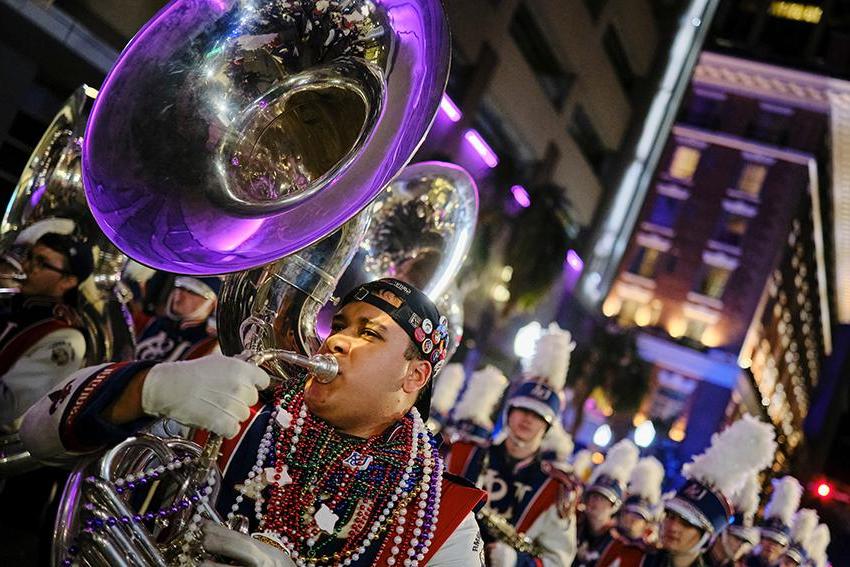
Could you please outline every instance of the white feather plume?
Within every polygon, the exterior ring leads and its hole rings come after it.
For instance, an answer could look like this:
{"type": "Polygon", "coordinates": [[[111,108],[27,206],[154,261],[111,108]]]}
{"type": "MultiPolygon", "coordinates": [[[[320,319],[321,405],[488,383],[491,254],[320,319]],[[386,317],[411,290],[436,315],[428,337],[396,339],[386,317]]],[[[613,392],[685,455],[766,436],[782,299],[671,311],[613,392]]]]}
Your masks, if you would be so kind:
{"type": "Polygon", "coordinates": [[[810,544],[810,539],[815,529],[818,525],[819,518],[817,512],[812,509],[800,509],[795,514],[792,521],[790,534],[792,542],[799,544],[808,551],[810,544]]]}
{"type": "Polygon", "coordinates": [[[665,471],[662,463],[653,457],[646,457],[639,460],[632,471],[629,481],[627,492],[630,495],[636,495],[653,505],[660,501],[661,493],[661,485],[664,479],[665,471]]]}
{"type": "Polygon", "coordinates": [[[595,468],[591,476],[590,482],[592,483],[603,474],[618,481],[621,486],[625,486],[632,472],[638,461],[639,455],[639,450],[635,444],[629,439],[622,439],[610,448],[607,453],[604,461],[595,468]]]}
{"type": "Polygon", "coordinates": [[[752,472],[763,469],[773,461],[776,448],[774,429],[771,425],[760,421],[749,415],[744,416],[719,433],[713,434],[711,445],[705,452],[693,458],[691,462],[683,466],[683,475],[718,489],[725,495],[729,496],[734,493],[752,472]]]}
{"type": "Polygon", "coordinates": [[[556,420],[545,434],[541,446],[541,452],[555,452],[558,461],[564,461],[572,454],[574,447],[573,439],[570,434],[566,432],[559,420],[556,420]]]}
{"type": "Polygon", "coordinates": [[[760,495],[761,487],[758,478],[757,473],[753,472],[747,476],[744,482],[732,496],[731,501],[736,512],[741,513],[747,518],[752,519],[757,512],[760,500],[760,495]]]}
{"type": "Polygon", "coordinates": [[[827,555],[826,551],[831,539],[831,537],[828,526],[824,524],[819,524],[814,530],[810,538],[808,551],[810,556],[813,560],[816,567],[826,567],[827,563],[827,555]]]}
{"type": "Polygon", "coordinates": [[[503,394],[509,383],[504,374],[496,366],[488,365],[483,368],[472,373],[467,387],[455,408],[453,416],[455,420],[468,420],[482,427],[488,428],[492,427],[492,415],[503,394]]]}
{"type": "Polygon", "coordinates": [[[145,283],[152,278],[157,271],[153,269],[138,263],[132,260],[130,260],[127,264],[124,271],[124,276],[137,282],[141,283],[145,283]]]}
{"type": "Polygon", "coordinates": [[[587,449],[583,449],[574,455],[572,462],[573,471],[576,476],[583,481],[587,481],[591,473],[593,467],[592,456],[592,452],[587,449]]]}
{"type": "Polygon", "coordinates": [[[446,365],[435,379],[431,401],[431,407],[433,412],[445,415],[449,412],[456,402],[460,391],[464,382],[465,374],[463,365],[458,363],[451,363],[446,365]]]}
{"type": "Polygon", "coordinates": [[[803,489],[799,482],[794,477],[786,476],[779,479],[772,479],[773,492],[767,505],[764,514],[765,518],[777,518],[781,520],[784,525],[789,526],[793,515],[799,506],[803,489]]]}
{"type": "Polygon", "coordinates": [[[566,380],[571,354],[576,345],[572,340],[571,334],[568,330],[562,329],[555,323],[551,323],[547,329],[536,342],[534,353],[528,363],[526,374],[529,378],[535,378],[546,383],[556,392],[560,392],[564,387],[566,380]]]}

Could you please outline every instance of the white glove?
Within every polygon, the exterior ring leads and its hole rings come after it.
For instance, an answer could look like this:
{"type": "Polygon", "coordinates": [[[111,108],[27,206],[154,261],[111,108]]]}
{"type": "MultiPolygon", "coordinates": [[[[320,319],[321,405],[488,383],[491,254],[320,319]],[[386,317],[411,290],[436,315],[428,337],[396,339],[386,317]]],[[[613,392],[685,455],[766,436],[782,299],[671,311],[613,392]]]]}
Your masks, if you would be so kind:
{"type": "Polygon", "coordinates": [[[241,423],[250,417],[249,408],[258,402],[258,390],[269,386],[269,375],[253,364],[218,354],[214,354],[194,360],[156,364],[150,369],[142,388],[142,409],[148,415],[169,417],[189,426],[203,429],[230,438],[238,434],[241,423]]]}
{"type": "Polygon", "coordinates": [[[515,567],[518,557],[516,551],[505,543],[500,541],[488,544],[487,549],[488,566],[493,567],[515,567]]]}
{"type": "MultiPolygon", "coordinates": [[[[203,526],[204,539],[203,546],[206,551],[221,558],[237,561],[236,565],[248,567],[295,567],[295,563],[282,551],[249,536],[232,530],[212,522],[206,521],[203,526]]],[[[225,565],[234,565],[234,563],[217,563],[206,559],[200,566],[207,567],[225,565]]]]}

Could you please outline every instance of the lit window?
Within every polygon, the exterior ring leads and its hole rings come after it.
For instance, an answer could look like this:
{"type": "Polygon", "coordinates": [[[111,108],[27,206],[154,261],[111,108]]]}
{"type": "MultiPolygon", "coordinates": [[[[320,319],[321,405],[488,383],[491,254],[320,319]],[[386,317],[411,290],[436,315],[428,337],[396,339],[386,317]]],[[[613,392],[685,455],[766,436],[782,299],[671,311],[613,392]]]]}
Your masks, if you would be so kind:
{"type": "Polygon", "coordinates": [[[653,279],[657,272],[659,261],[663,253],[657,249],[644,246],[640,246],[629,268],[629,272],[639,275],[643,277],[653,279]]]}
{"type": "Polygon", "coordinates": [[[719,120],[726,97],[724,94],[695,89],[691,94],[690,98],[685,106],[683,117],[683,121],[688,124],[709,129],[716,129],[718,125],[719,120]]]}
{"type": "Polygon", "coordinates": [[[687,181],[691,180],[699,164],[701,154],[698,149],[686,146],[679,146],[675,151],[672,158],[669,169],[669,175],[677,179],[687,181]]]}
{"type": "Polygon", "coordinates": [[[655,198],[649,217],[649,222],[655,225],[669,228],[673,227],[680,211],[683,201],[668,195],[658,194],[655,198]]]}
{"type": "Polygon", "coordinates": [[[742,169],[737,184],[738,190],[754,197],[759,196],[767,173],[767,167],[763,165],[751,163],[746,163],[742,169]]]}
{"type": "Polygon", "coordinates": [[[688,337],[696,341],[701,341],[704,334],[707,328],[708,324],[706,321],[695,319],[687,318],[687,321],[684,336],[688,337]]]}
{"type": "Polygon", "coordinates": [[[617,320],[618,324],[622,326],[630,326],[634,324],[635,319],[635,315],[641,306],[639,302],[633,299],[624,299],[617,320]]]}
{"type": "Polygon", "coordinates": [[[715,237],[719,241],[732,246],[740,247],[748,226],[749,218],[735,213],[728,212],[723,216],[715,237]]]}
{"type": "Polygon", "coordinates": [[[718,299],[722,296],[732,272],[730,269],[723,267],[706,265],[703,277],[699,284],[698,292],[703,295],[718,299]]]}
{"type": "Polygon", "coordinates": [[[819,23],[823,15],[823,10],[820,6],[784,1],[772,1],[768,11],[771,16],[792,20],[814,24],[819,23]]]}

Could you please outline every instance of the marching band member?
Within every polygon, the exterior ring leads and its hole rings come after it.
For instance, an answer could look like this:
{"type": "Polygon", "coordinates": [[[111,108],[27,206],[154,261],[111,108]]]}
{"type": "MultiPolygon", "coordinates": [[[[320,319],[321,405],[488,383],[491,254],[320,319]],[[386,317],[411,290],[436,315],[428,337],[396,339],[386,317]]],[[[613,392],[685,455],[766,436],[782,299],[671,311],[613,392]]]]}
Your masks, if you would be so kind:
{"type": "Polygon", "coordinates": [[[216,334],[209,324],[209,320],[214,314],[221,285],[221,279],[217,277],[202,277],[176,276],[174,286],[168,297],[164,316],[150,316],[140,313],[134,315],[137,334],[136,360],[165,361],[186,360],[196,358],[219,351],[216,334]]]}
{"type": "Polygon", "coordinates": [[[160,415],[228,437],[219,460],[223,481],[216,507],[223,516],[246,514],[255,538],[217,526],[205,525],[204,548],[222,559],[250,565],[290,566],[314,562],[352,565],[479,565],[483,548],[473,512],[485,493],[443,474],[442,461],[421,417],[428,415],[431,377],[444,365],[448,336],[447,322],[427,296],[407,283],[385,278],[356,288],[342,301],[320,352],[331,354],[339,364],[339,374],[332,382],[322,383],[308,375],[284,382],[258,404],[258,391],[268,387],[269,376],[254,365],[215,354],[193,361],[160,363],[142,362],[104,365],[76,372],[63,386],[40,401],[25,417],[22,438],[36,457],[55,461],[121,440],[160,415]]]}
{"type": "Polygon", "coordinates": [[[622,504],[626,483],[638,461],[639,451],[633,442],[624,438],[610,448],[604,461],[595,468],[585,489],[584,498],[584,511],[580,518],[578,530],[578,549],[574,566],[588,567],[595,565],[607,548],[614,540],[615,517],[622,504]]]}
{"type": "Polygon", "coordinates": [[[86,343],[79,317],[75,309],[77,286],[93,272],[93,261],[91,247],[72,236],[44,231],[51,229],[53,218],[29,226],[30,230],[38,229],[40,234],[21,265],[26,279],[20,283],[20,292],[13,295],[5,301],[0,314],[0,424],[10,424],[17,419],[49,390],[83,365],[86,351],[86,343]]]}
{"type": "Polygon", "coordinates": [[[800,509],[794,516],[790,532],[790,545],[781,558],[779,563],[780,567],[804,567],[811,564],[811,539],[818,524],[818,515],[813,509],[800,509]]]}
{"type": "Polygon", "coordinates": [[[727,498],[743,484],[747,476],[771,464],[776,447],[773,427],[750,416],[745,416],[712,438],[712,446],[683,467],[683,473],[687,480],[674,496],[664,502],[665,516],[661,524],[659,551],[643,550],[637,546],[625,544],[620,540],[610,547],[597,564],[598,567],[629,567],[633,566],[652,567],[705,567],[707,563],[703,554],[707,547],[729,524],[733,513],[727,498]]]}
{"type": "Polygon", "coordinates": [[[540,450],[545,433],[559,417],[561,409],[560,390],[565,382],[572,344],[570,333],[553,324],[539,339],[527,373],[530,379],[522,383],[507,401],[504,440],[488,446],[466,441],[454,443],[447,458],[448,471],[475,481],[488,492],[488,501],[481,513],[488,550],[489,566],[542,565],[548,567],[564,567],[570,565],[575,552],[575,532],[574,509],[578,482],[557,466],[542,460],[540,450]]]}
{"type": "Polygon", "coordinates": [[[617,517],[616,534],[628,542],[641,547],[649,548],[654,540],[659,504],[661,496],[661,487],[664,477],[664,467],[654,456],[640,459],[631,474],[627,489],[627,496],[617,517]]]}
{"type": "Polygon", "coordinates": [[[791,520],[799,505],[803,489],[799,482],[791,476],[786,476],[772,481],[773,492],[765,509],[763,521],[759,524],[760,542],[754,553],[748,557],[746,563],[748,567],[775,567],[790,542],[789,535],[791,520]]]}
{"type": "Polygon", "coordinates": [[[760,497],[760,488],[757,471],[748,477],[740,489],[735,492],[730,501],[735,512],[731,524],[714,541],[706,555],[707,563],[713,567],[734,567],[759,544],[759,529],[753,526],[753,520],[759,505],[760,497]]]}

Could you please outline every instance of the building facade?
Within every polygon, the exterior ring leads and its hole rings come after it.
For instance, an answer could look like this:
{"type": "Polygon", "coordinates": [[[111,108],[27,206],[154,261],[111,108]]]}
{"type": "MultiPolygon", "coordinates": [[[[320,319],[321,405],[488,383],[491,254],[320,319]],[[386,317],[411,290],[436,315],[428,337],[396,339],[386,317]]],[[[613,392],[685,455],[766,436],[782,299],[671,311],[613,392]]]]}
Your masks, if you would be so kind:
{"type": "Polygon", "coordinates": [[[803,424],[819,379],[822,359],[831,352],[835,308],[827,266],[830,227],[826,223],[833,186],[829,179],[831,115],[825,88],[828,82],[835,98],[849,86],[845,83],[755,62],[704,52],[666,148],[616,280],[603,305],[603,312],[623,325],[645,327],[644,354],[659,367],[720,388],[708,398],[695,389],[694,396],[698,399],[700,428],[688,424],[687,431],[708,440],[710,433],[744,411],[765,415],[776,425],[782,450],[776,465],[782,468],[803,439],[803,424]],[[821,96],[823,103],[815,106],[807,97],[821,96]]]}
{"type": "Polygon", "coordinates": [[[606,159],[620,148],[634,114],[641,110],[641,94],[660,48],[659,41],[666,22],[659,20],[648,1],[592,0],[561,2],[554,0],[470,0],[445,3],[453,35],[453,63],[447,93],[457,110],[456,120],[439,119],[422,151],[441,154],[464,166],[481,178],[493,178],[501,195],[509,196],[512,185],[547,180],[563,187],[572,203],[577,221],[584,226],[590,224],[604,194],[606,159]],[[470,129],[477,133],[497,158],[487,164],[469,144],[470,129]]]}

